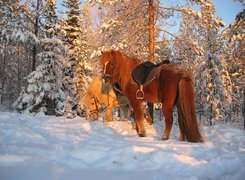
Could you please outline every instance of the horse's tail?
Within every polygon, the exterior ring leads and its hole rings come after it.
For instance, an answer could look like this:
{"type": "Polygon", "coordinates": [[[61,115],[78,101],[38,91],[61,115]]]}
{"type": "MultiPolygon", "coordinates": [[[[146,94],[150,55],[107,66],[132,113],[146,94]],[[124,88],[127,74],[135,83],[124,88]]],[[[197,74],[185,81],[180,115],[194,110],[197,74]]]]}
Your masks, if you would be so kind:
{"type": "Polygon", "coordinates": [[[200,132],[197,121],[196,115],[195,96],[194,87],[191,78],[187,77],[183,77],[180,81],[178,85],[178,101],[177,105],[178,109],[178,115],[180,130],[185,136],[188,142],[203,142],[203,138],[200,132]]]}

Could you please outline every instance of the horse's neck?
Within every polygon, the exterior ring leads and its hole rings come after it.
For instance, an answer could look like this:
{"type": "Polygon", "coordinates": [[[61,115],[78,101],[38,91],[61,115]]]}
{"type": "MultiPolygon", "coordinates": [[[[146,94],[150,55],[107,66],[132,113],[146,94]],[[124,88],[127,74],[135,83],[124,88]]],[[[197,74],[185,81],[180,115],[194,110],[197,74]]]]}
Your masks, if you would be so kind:
{"type": "Polygon", "coordinates": [[[118,82],[122,89],[122,92],[124,92],[127,88],[131,81],[132,71],[134,68],[135,67],[137,66],[138,62],[133,59],[129,59],[128,57],[123,57],[122,62],[119,68],[121,70],[119,70],[120,72],[119,73],[118,82]]]}

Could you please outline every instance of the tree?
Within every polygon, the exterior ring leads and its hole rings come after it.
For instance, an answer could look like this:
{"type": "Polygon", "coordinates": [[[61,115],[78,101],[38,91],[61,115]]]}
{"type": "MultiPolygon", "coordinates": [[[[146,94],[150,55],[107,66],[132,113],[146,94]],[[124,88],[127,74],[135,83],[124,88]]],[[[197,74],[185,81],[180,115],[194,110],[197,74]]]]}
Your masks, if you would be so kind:
{"type": "Polygon", "coordinates": [[[198,43],[199,38],[197,32],[194,30],[196,29],[195,16],[186,13],[191,11],[190,6],[188,3],[184,6],[185,11],[181,12],[181,19],[179,31],[179,34],[174,38],[173,43],[173,51],[174,57],[172,57],[174,63],[179,64],[180,64],[186,68],[195,72],[197,69],[197,65],[198,59],[203,52],[202,48],[199,45],[199,41],[198,43]]]}
{"type": "Polygon", "coordinates": [[[155,43],[154,30],[155,30],[154,27],[155,22],[154,21],[154,16],[155,12],[154,9],[154,5],[153,0],[149,0],[149,11],[148,9],[149,13],[149,61],[154,62],[155,47],[155,43]]]}
{"type": "Polygon", "coordinates": [[[33,44],[37,44],[38,40],[33,32],[34,32],[33,19],[33,12],[31,6],[32,1],[26,1],[13,0],[9,1],[0,1],[0,34],[1,32],[0,41],[1,50],[0,53],[0,61],[1,65],[0,70],[0,90],[2,94],[1,97],[1,104],[9,107],[16,99],[21,90],[21,88],[25,83],[23,77],[27,76],[31,71],[31,62],[32,50],[33,44]]]}
{"type": "Polygon", "coordinates": [[[90,79],[92,69],[88,61],[86,35],[85,24],[81,12],[80,7],[80,2],[77,0],[67,0],[63,2],[63,6],[67,8],[67,11],[64,12],[67,16],[63,22],[64,29],[66,33],[65,41],[68,49],[69,59],[69,65],[65,68],[66,72],[64,79],[65,81],[65,88],[69,95],[70,108],[67,108],[73,116],[77,115],[82,115],[84,111],[83,103],[83,99],[86,89],[88,83],[90,79]]]}
{"type": "Polygon", "coordinates": [[[223,56],[224,59],[227,59],[228,66],[228,70],[231,75],[231,79],[233,86],[232,106],[233,112],[236,112],[236,115],[239,115],[239,112],[244,112],[244,80],[244,68],[245,70],[244,63],[244,48],[243,50],[244,44],[244,31],[245,27],[244,23],[245,15],[245,10],[239,12],[236,17],[233,23],[232,22],[228,28],[224,30],[222,34],[225,40],[226,46],[223,56]]]}
{"type": "Polygon", "coordinates": [[[107,0],[107,1],[88,0],[87,2],[93,5],[98,7],[98,11],[101,18],[99,22],[99,27],[96,32],[100,34],[99,41],[96,48],[100,50],[111,49],[122,50],[129,55],[138,57],[144,61],[148,60],[149,54],[149,31],[148,26],[149,22],[148,13],[148,5],[147,1],[143,1],[139,0],[122,2],[118,0],[116,1],[107,0]]]}
{"type": "Polygon", "coordinates": [[[60,107],[60,102],[64,102],[65,93],[62,90],[62,73],[59,68],[62,67],[64,59],[65,59],[62,53],[64,50],[63,43],[57,36],[59,28],[58,24],[58,18],[55,12],[56,6],[54,0],[47,0],[43,5],[44,27],[45,37],[40,40],[41,51],[38,55],[38,59],[40,63],[34,71],[27,76],[27,86],[22,91],[19,97],[14,104],[15,109],[20,112],[24,111],[34,113],[42,112],[49,115],[60,114],[62,110],[60,107]]]}
{"type": "MultiPolygon", "coordinates": [[[[36,0],[36,4],[35,17],[34,32],[35,36],[38,37],[39,24],[40,16],[40,10],[41,0],[36,0]]],[[[37,49],[37,45],[35,42],[33,45],[32,63],[32,71],[34,71],[36,67],[36,61],[37,49]]]]}
{"type": "Polygon", "coordinates": [[[199,43],[203,50],[203,55],[198,61],[199,66],[196,75],[196,85],[198,101],[200,104],[199,108],[203,109],[207,117],[208,122],[211,126],[216,123],[222,119],[226,119],[230,115],[230,111],[229,106],[231,102],[231,85],[230,78],[225,61],[221,58],[222,48],[222,42],[220,37],[218,33],[219,31],[219,27],[224,25],[221,19],[214,17],[215,7],[212,0],[208,0],[200,3],[201,7],[201,11],[200,18],[195,21],[198,27],[197,31],[199,38],[199,43]]]}

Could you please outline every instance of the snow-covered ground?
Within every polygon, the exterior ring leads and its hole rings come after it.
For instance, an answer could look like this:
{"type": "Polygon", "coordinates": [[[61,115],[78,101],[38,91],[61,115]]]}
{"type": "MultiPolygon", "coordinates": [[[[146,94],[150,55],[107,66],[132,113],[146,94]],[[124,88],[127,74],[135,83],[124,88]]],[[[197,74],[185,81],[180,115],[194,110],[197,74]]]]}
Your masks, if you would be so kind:
{"type": "Polygon", "coordinates": [[[163,121],[158,121],[152,126],[146,124],[148,136],[144,138],[139,138],[135,131],[131,129],[131,123],[128,121],[114,121],[108,124],[98,121],[87,121],[83,118],[67,119],[63,117],[41,116],[21,115],[16,113],[4,112],[0,112],[0,180],[12,179],[22,180],[66,179],[73,180],[77,179],[84,180],[122,180],[139,179],[143,180],[186,179],[212,179],[216,180],[223,179],[245,179],[245,133],[243,126],[222,124],[202,128],[206,141],[198,144],[178,141],[179,132],[176,124],[173,128],[170,140],[166,141],[161,141],[161,137],[164,129],[164,125],[163,121]]]}

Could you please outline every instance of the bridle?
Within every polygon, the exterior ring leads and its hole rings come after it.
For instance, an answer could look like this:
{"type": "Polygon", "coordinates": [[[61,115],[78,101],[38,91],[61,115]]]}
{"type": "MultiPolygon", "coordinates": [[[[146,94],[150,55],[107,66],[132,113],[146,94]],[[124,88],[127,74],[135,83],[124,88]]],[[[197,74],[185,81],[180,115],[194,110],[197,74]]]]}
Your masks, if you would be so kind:
{"type": "Polygon", "coordinates": [[[99,109],[99,105],[101,105],[100,101],[95,97],[93,96],[94,97],[90,98],[94,100],[95,108],[94,110],[90,110],[90,114],[94,114],[95,113],[98,120],[99,116],[99,113],[103,111],[108,108],[110,104],[109,103],[109,97],[107,98],[108,100],[107,101],[107,105],[104,107],[101,106],[99,109]]]}
{"type": "Polygon", "coordinates": [[[106,70],[107,66],[110,62],[111,61],[107,61],[106,63],[105,61],[104,70],[103,68],[102,78],[106,81],[107,80],[111,82],[112,82],[113,76],[110,74],[106,73],[106,70]]]}
{"type": "MultiPolygon", "coordinates": [[[[106,68],[110,61],[109,61],[105,63],[104,68],[102,73],[102,77],[105,81],[108,80],[111,82],[113,82],[113,77],[111,74],[106,73],[106,68]]],[[[113,83],[113,87],[114,91],[118,93],[123,95],[123,93],[122,93],[120,85],[116,82],[114,83],[113,83]],[[116,86],[117,83],[118,86],[116,86]]]]}
{"type": "Polygon", "coordinates": [[[112,82],[112,77],[113,79],[112,75],[104,73],[103,72],[102,77],[104,80],[108,80],[112,82]]]}
{"type": "MultiPolygon", "coordinates": [[[[104,104],[100,102],[97,97],[94,96],[90,98],[94,100],[95,108],[96,109],[90,110],[90,114],[94,114],[95,112],[97,120],[99,117],[99,113],[100,113],[105,110],[108,109],[109,105],[110,107],[110,99],[109,101],[110,96],[108,86],[106,87],[107,101],[107,105],[103,107],[102,104],[104,104]],[[99,106],[100,104],[100,108],[99,106]]],[[[122,94],[122,92],[120,88],[121,87],[115,87],[117,86],[113,85],[113,90],[116,91],[115,94],[116,92],[122,94]]],[[[124,104],[120,104],[116,107],[120,107],[124,106],[124,104]]],[[[114,97],[114,101],[116,100],[114,97]]]]}
{"type": "Polygon", "coordinates": [[[95,108],[94,110],[90,110],[90,112],[91,114],[96,113],[97,120],[99,117],[99,113],[103,111],[109,107],[110,105],[109,96],[109,92],[108,87],[106,87],[107,95],[107,104],[104,108],[102,105],[102,102],[101,104],[97,97],[93,96],[94,97],[90,98],[94,100],[95,108]],[[99,105],[101,106],[99,109],[99,105]]]}

